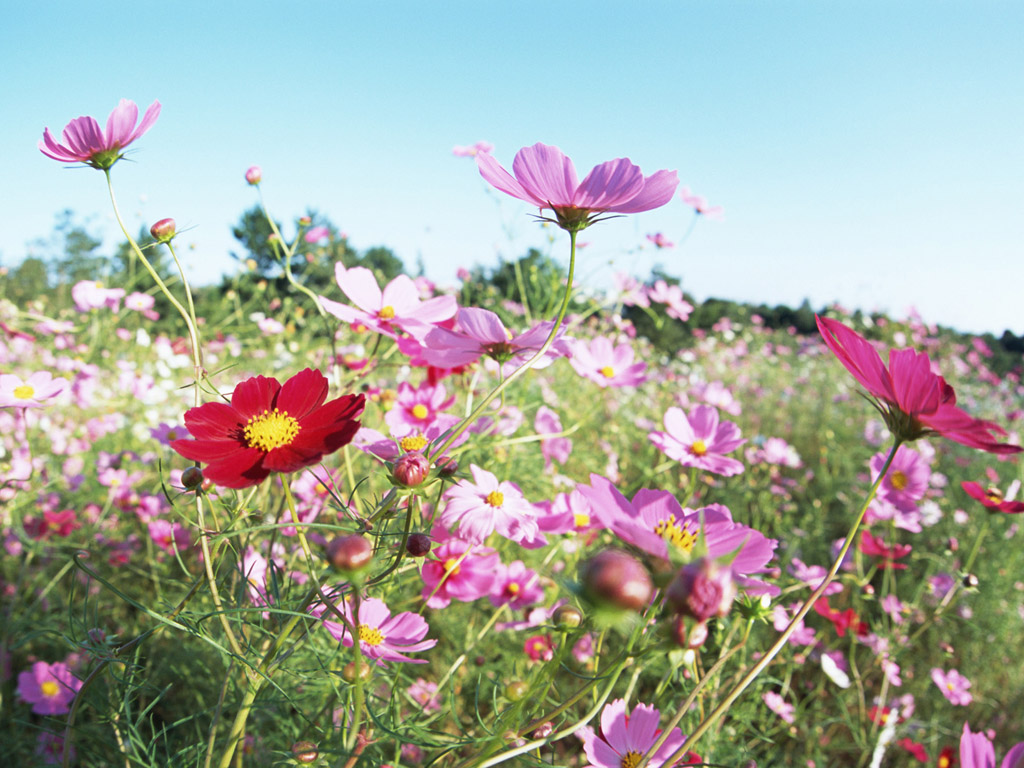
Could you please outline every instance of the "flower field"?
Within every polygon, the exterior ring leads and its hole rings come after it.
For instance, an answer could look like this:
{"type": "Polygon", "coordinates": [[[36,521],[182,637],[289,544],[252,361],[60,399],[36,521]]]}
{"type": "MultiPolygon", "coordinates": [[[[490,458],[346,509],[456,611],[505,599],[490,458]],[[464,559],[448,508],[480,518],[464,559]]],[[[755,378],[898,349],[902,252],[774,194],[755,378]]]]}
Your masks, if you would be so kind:
{"type": "MultiPolygon", "coordinates": [[[[304,219],[282,229],[267,215],[275,263],[271,282],[240,277],[228,291],[194,290],[176,265],[174,220],[155,222],[148,246],[128,234],[127,269],[73,284],[66,301],[54,294],[0,302],[0,485],[4,554],[0,571],[0,741],[5,765],[150,766],[597,766],[1013,766],[1023,758],[1024,561],[1017,516],[1024,389],[1017,371],[996,370],[988,345],[909,319],[870,318],[834,307],[816,317],[817,333],[771,327],[757,314],[720,319],[709,332],[685,324],[694,309],[678,285],[621,275],[617,292],[601,294],[575,282],[579,231],[596,240],[607,215],[641,215],[682,195],[698,216],[719,214],[663,169],[647,175],[625,158],[598,165],[579,181],[571,161],[553,146],[521,149],[509,173],[485,146],[461,148],[495,189],[532,204],[565,253],[555,295],[485,289],[468,276],[459,291],[341,261],[321,265],[331,279],[315,287],[298,268],[326,259],[329,235],[304,219]],[[681,334],[681,347],[666,352],[649,329],[681,334]]],[[[151,130],[161,111],[122,101],[105,125],[77,117],[57,139],[48,129],[39,149],[56,161],[91,165],[113,187],[123,150],[151,130]]],[[[255,166],[238,177],[259,192],[263,176],[255,166]]]]}

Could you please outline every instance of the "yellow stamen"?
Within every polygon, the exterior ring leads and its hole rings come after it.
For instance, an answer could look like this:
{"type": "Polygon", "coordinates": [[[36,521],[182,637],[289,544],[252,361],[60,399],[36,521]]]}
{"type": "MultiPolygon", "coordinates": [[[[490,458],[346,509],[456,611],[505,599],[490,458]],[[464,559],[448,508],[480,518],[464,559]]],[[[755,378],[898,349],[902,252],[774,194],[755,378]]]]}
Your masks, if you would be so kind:
{"type": "Polygon", "coordinates": [[[426,438],[420,435],[411,435],[403,438],[398,442],[403,451],[420,451],[428,444],[426,438]]]}
{"type": "Polygon", "coordinates": [[[361,642],[371,646],[378,646],[386,639],[379,629],[371,627],[366,625],[360,624],[358,628],[359,637],[361,642]]]}
{"type": "Polygon", "coordinates": [[[417,403],[410,411],[413,417],[420,420],[426,419],[429,414],[428,408],[421,403],[417,403]]]}
{"type": "Polygon", "coordinates": [[[574,513],[574,527],[579,529],[587,526],[591,523],[591,518],[589,514],[581,513],[574,513]]]}
{"type": "Polygon", "coordinates": [[[890,477],[890,483],[893,488],[899,491],[904,491],[908,484],[908,479],[905,473],[899,470],[895,470],[890,477]]]}
{"type": "Polygon", "coordinates": [[[449,558],[444,563],[445,573],[452,577],[457,576],[459,573],[461,568],[457,558],[449,558]]]}
{"type": "Polygon", "coordinates": [[[598,370],[604,377],[609,379],[614,377],[615,373],[614,369],[610,366],[605,366],[598,370]]]}
{"type": "Polygon", "coordinates": [[[707,447],[703,440],[698,439],[690,446],[690,451],[693,455],[698,456],[702,456],[706,455],[707,451],[707,447]]]}
{"type": "Polygon", "coordinates": [[[986,498],[993,503],[1000,503],[1004,500],[1004,496],[1001,490],[995,487],[990,487],[986,493],[986,498]]]}
{"type": "Polygon", "coordinates": [[[489,493],[484,499],[487,504],[493,507],[502,507],[504,499],[502,492],[496,490],[489,493]]]}
{"type": "Polygon", "coordinates": [[[517,583],[513,582],[507,585],[506,591],[513,595],[518,595],[521,590],[521,586],[517,583]]]}
{"type": "Polygon", "coordinates": [[[642,760],[642,754],[636,751],[631,750],[622,756],[620,763],[621,768],[636,768],[642,760]]]}
{"type": "Polygon", "coordinates": [[[40,689],[44,696],[51,698],[57,696],[60,691],[59,685],[56,682],[47,680],[41,684],[40,689]]]}
{"type": "Polygon", "coordinates": [[[266,410],[261,414],[250,418],[244,429],[244,436],[249,446],[268,452],[274,449],[291,444],[300,431],[298,421],[285,412],[281,412],[275,408],[273,412],[266,410]]]}
{"type": "Polygon", "coordinates": [[[691,531],[689,522],[683,522],[681,526],[673,513],[668,518],[659,521],[654,528],[655,533],[661,536],[669,543],[686,553],[691,552],[697,540],[697,534],[691,531]]]}
{"type": "Polygon", "coordinates": [[[383,320],[389,320],[395,318],[395,311],[392,305],[388,305],[379,310],[378,317],[383,320]]]}
{"type": "Polygon", "coordinates": [[[25,399],[25,400],[33,398],[35,394],[35,390],[31,385],[23,384],[14,388],[13,393],[14,397],[18,399],[25,399]]]}

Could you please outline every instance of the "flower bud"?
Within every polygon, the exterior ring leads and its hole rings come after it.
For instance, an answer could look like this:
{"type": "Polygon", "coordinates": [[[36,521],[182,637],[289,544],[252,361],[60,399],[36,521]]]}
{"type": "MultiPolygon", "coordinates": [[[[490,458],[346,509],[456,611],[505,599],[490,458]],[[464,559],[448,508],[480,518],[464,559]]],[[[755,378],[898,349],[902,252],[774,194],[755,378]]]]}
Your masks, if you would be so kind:
{"type": "Polygon", "coordinates": [[[430,472],[430,462],[424,454],[418,451],[411,451],[401,456],[396,463],[393,470],[393,477],[396,483],[405,487],[410,488],[421,485],[430,472]]]}
{"type": "MultiPolygon", "coordinates": [[[[355,683],[357,679],[356,665],[355,662],[348,662],[342,669],[341,676],[346,682],[355,683]]],[[[372,676],[372,668],[365,658],[359,666],[359,671],[358,678],[365,682],[372,676]]]]}
{"type": "Polygon", "coordinates": [[[176,221],[172,218],[165,218],[158,221],[151,226],[150,231],[151,236],[159,243],[164,243],[168,242],[176,236],[176,221]]]}
{"type": "Polygon", "coordinates": [[[979,580],[977,576],[973,574],[969,573],[963,576],[962,583],[965,588],[976,588],[979,584],[979,580]]]}
{"type": "Polygon", "coordinates": [[[450,456],[445,455],[439,458],[435,461],[435,465],[438,471],[438,475],[443,478],[449,478],[455,475],[458,470],[458,462],[450,456]]]}
{"type": "Polygon", "coordinates": [[[432,544],[431,539],[426,534],[420,533],[412,533],[408,538],[406,544],[406,553],[413,557],[424,557],[430,552],[432,544]]]}
{"type": "Polygon", "coordinates": [[[639,561],[623,551],[609,549],[596,554],[582,564],[580,570],[581,581],[585,592],[590,599],[599,604],[608,604],[621,609],[639,611],[647,606],[653,593],[653,585],[650,575],[639,561]]]}
{"type": "Polygon", "coordinates": [[[194,490],[199,488],[204,481],[203,471],[198,467],[192,466],[185,469],[181,475],[181,481],[183,486],[189,490],[194,490]]]}
{"type": "Polygon", "coordinates": [[[553,615],[554,624],[560,629],[571,629],[579,627],[582,623],[583,619],[583,613],[577,608],[570,605],[563,605],[556,609],[553,615]]]}
{"type": "Polygon", "coordinates": [[[523,699],[529,691],[529,685],[524,681],[519,680],[508,684],[505,691],[506,697],[513,702],[523,699]]]}
{"type": "Polygon", "coordinates": [[[306,226],[310,226],[312,222],[312,219],[309,215],[300,217],[299,221],[299,225],[304,227],[306,226]]]}
{"type": "Polygon", "coordinates": [[[260,166],[250,166],[245,173],[245,179],[249,184],[254,186],[260,184],[262,177],[262,172],[260,166]]]}
{"type": "Polygon", "coordinates": [[[358,533],[334,538],[328,545],[327,552],[327,558],[336,569],[345,572],[351,572],[363,569],[371,562],[373,555],[373,549],[371,543],[358,533]]]}
{"type": "Polygon", "coordinates": [[[724,616],[728,614],[737,591],[729,569],[720,567],[712,561],[705,558],[701,558],[683,567],[666,589],[666,600],[679,613],[703,621],[715,616],[724,616]]]}
{"type": "Polygon", "coordinates": [[[317,745],[309,741],[299,741],[292,744],[291,751],[293,757],[298,764],[312,764],[318,759],[319,754],[317,745]]]}
{"type": "Polygon", "coordinates": [[[675,618],[672,629],[672,637],[683,649],[696,649],[702,646],[708,637],[708,627],[705,621],[694,622],[686,617],[680,615],[675,618]]]}

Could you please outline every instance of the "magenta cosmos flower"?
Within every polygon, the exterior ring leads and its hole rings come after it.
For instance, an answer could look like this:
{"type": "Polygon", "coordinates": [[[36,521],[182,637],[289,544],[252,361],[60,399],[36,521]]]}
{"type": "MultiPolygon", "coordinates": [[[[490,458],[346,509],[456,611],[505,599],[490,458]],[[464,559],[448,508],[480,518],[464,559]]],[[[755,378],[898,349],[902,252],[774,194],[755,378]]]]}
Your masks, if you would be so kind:
{"type": "Polygon", "coordinates": [[[592,381],[602,388],[611,387],[637,386],[645,381],[646,362],[634,362],[634,350],[628,342],[614,346],[608,337],[599,336],[586,343],[578,340],[573,346],[570,364],[578,374],[592,381]]]}
{"type": "Polygon", "coordinates": [[[452,296],[440,296],[424,301],[420,300],[419,290],[413,280],[406,275],[399,275],[381,290],[371,270],[363,267],[346,268],[339,262],[335,268],[336,281],[341,290],[355,306],[340,303],[321,296],[320,300],[326,311],[346,322],[362,324],[375,331],[393,338],[397,336],[396,327],[412,332],[409,328],[421,329],[425,326],[451,318],[457,310],[456,299],[452,296]]]}
{"type": "Polygon", "coordinates": [[[954,668],[947,672],[939,668],[932,668],[931,673],[931,678],[949,702],[955,706],[968,706],[973,700],[973,696],[968,690],[971,686],[971,682],[954,668]]]}
{"type": "Polygon", "coordinates": [[[614,159],[594,167],[580,184],[577,180],[576,171],[571,161],[556,147],[538,143],[518,151],[513,162],[514,178],[488,153],[477,153],[476,160],[481,176],[500,191],[544,209],[553,210],[555,217],[554,223],[569,231],[579,231],[593,223],[604,213],[638,213],[663,206],[670,201],[678,184],[677,172],[662,170],[647,177],[627,158],[614,159]]]}
{"type": "Polygon", "coordinates": [[[459,538],[475,543],[482,543],[494,530],[507,539],[520,543],[535,539],[539,534],[536,511],[524,497],[518,487],[510,482],[499,482],[495,475],[475,465],[470,465],[474,481],[462,480],[450,489],[445,495],[446,504],[440,518],[440,523],[447,528],[457,524],[459,538]]]}
{"type": "Polygon", "coordinates": [[[106,170],[122,157],[124,149],[150,129],[159,115],[161,107],[159,101],[153,101],[138,125],[138,106],[130,100],[122,99],[109,116],[105,133],[93,117],[84,116],[76,118],[67,124],[62,135],[64,144],[58,144],[51,134],[48,128],[44,128],[44,136],[38,145],[41,152],[49,157],[62,162],[82,162],[97,169],[106,170]]]}
{"type": "MultiPolygon", "coordinates": [[[[593,768],[634,768],[661,735],[660,722],[660,711],[650,705],[637,703],[631,713],[627,713],[625,699],[617,699],[606,705],[602,711],[600,733],[596,733],[588,727],[580,730],[585,753],[593,768]]],[[[663,745],[652,756],[648,763],[651,768],[659,768],[683,743],[685,738],[679,728],[674,728],[663,745]]]]}
{"type": "Polygon", "coordinates": [[[350,442],[360,426],[358,419],[366,401],[362,394],[343,396],[327,402],[328,381],[320,372],[307,368],[291,377],[282,385],[275,378],[258,376],[246,380],[237,385],[231,397],[231,404],[211,402],[187,411],[183,420],[194,440],[179,439],[171,442],[172,449],[188,459],[209,464],[204,470],[205,478],[220,486],[241,489],[261,483],[271,472],[293,472],[319,462],[324,455],[332,453],[350,442]]]}
{"type": "MultiPolygon", "coordinates": [[[[965,722],[960,743],[960,760],[961,768],[995,768],[996,764],[995,752],[992,744],[983,732],[972,733],[969,728],[969,724],[965,722]]],[[[1024,741],[1015,745],[1004,757],[999,768],[1020,768],[1024,763],[1024,741]]]]}
{"type": "Polygon", "coordinates": [[[31,669],[20,673],[18,679],[18,694],[28,703],[32,705],[32,710],[35,714],[46,715],[58,715],[67,713],[76,694],[83,682],[73,675],[67,664],[60,662],[49,664],[39,660],[33,664],[31,669]]]}
{"type": "Polygon", "coordinates": [[[827,318],[817,317],[818,328],[826,344],[874,400],[889,429],[900,440],[912,440],[937,434],[966,446],[998,454],[1011,454],[1024,450],[1020,446],[997,442],[994,434],[1005,435],[1005,430],[991,422],[974,418],[956,406],[956,397],[953,388],[940,376],[933,372],[928,355],[910,349],[890,350],[888,368],[883,362],[879,354],[867,340],[843,324],[827,318]]]}
{"type": "MultiPolygon", "coordinates": [[[[550,333],[554,323],[550,321],[545,321],[518,335],[513,335],[494,312],[472,307],[459,309],[456,315],[455,327],[451,330],[437,326],[424,335],[421,356],[428,364],[439,367],[450,368],[471,364],[483,356],[488,356],[503,364],[515,358],[528,356],[540,348],[550,333]]],[[[569,353],[568,342],[561,338],[561,328],[558,337],[544,358],[535,363],[535,368],[542,368],[557,357],[569,353]]]]}
{"type": "Polygon", "coordinates": [[[707,405],[698,405],[688,417],[679,407],[668,407],[664,416],[665,432],[650,432],[649,439],[669,458],[679,461],[683,466],[690,466],[724,476],[732,476],[741,473],[744,468],[741,462],[723,455],[736,449],[746,441],[741,438],[739,428],[732,422],[720,422],[717,409],[707,405]]]}
{"type": "Polygon", "coordinates": [[[1005,494],[996,486],[984,487],[975,481],[961,481],[961,487],[966,493],[987,508],[1010,514],[1018,514],[1024,511],[1024,502],[1012,500],[1014,493],[1005,494]]]}
{"type": "Polygon", "coordinates": [[[430,554],[437,559],[426,560],[420,573],[424,584],[422,596],[429,608],[437,609],[447,607],[453,599],[463,602],[472,602],[489,594],[495,584],[500,563],[499,557],[492,549],[475,547],[468,542],[453,538],[445,541],[430,554]]]}
{"type": "MultiPolygon", "coordinates": [[[[337,606],[342,614],[357,627],[361,651],[364,656],[375,661],[378,666],[384,666],[386,661],[399,662],[426,663],[426,659],[414,659],[404,654],[427,650],[435,646],[437,640],[424,640],[429,628],[427,623],[420,615],[410,612],[405,612],[392,616],[384,601],[374,598],[367,598],[360,601],[356,619],[347,600],[337,606]]],[[[326,617],[334,616],[323,604],[313,607],[314,614],[324,616],[323,625],[333,637],[347,647],[353,646],[352,637],[345,625],[326,617]]]]}

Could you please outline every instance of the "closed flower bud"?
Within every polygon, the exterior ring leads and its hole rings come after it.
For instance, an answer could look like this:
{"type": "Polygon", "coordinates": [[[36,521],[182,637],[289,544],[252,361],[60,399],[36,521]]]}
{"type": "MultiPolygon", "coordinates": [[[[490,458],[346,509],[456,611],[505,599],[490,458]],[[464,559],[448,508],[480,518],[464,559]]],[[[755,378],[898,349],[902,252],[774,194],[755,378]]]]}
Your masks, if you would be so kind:
{"type": "Polygon", "coordinates": [[[151,226],[150,231],[151,236],[159,243],[165,243],[173,239],[176,234],[176,221],[172,218],[165,218],[158,221],[151,226]]]}
{"type": "Polygon", "coordinates": [[[261,182],[262,176],[262,172],[260,166],[251,166],[245,173],[245,180],[251,185],[257,185],[261,182]]]}
{"type": "Polygon", "coordinates": [[[554,624],[560,629],[572,629],[580,626],[583,620],[583,613],[577,608],[570,605],[563,605],[554,611],[553,618],[554,624]]]}
{"type": "Polygon", "coordinates": [[[962,583],[965,588],[976,588],[979,584],[979,580],[977,576],[973,574],[968,573],[963,576],[962,583]]]}
{"type": "Polygon", "coordinates": [[[677,612],[703,622],[714,616],[724,616],[728,614],[737,591],[730,572],[704,557],[683,567],[666,589],[666,599],[677,612]]]}
{"type": "Polygon", "coordinates": [[[420,533],[412,533],[408,538],[406,544],[406,553],[413,557],[422,557],[426,555],[430,552],[432,544],[430,538],[426,534],[420,533]]]}
{"type": "Polygon", "coordinates": [[[682,648],[692,650],[701,647],[708,637],[708,628],[706,622],[702,621],[696,622],[683,616],[677,616],[674,620],[672,631],[673,638],[682,648]]]}
{"type": "Polygon", "coordinates": [[[508,699],[514,702],[523,699],[529,691],[529,685],[524,681],[515,681],[508,684],[505,692],[508,699]]]}
{"type": "Polygon", "coordinates": [[[312,764],[318,759],[319,754],[317,745],[309,741],[298,741],[293,744],[291,748],[292,756],[298,764],[312,764]]]}
{"type": "Polygon", "coordinates": [[[639,561],[623,551],[617,550],[605,550],[590,558],[581,565],[581,582],[588,597],[599,605],[609,605],[621,609],[639,611],[647,607],[653,593],[653,585],[650,575],[639,561]]]}
{"type": "Polygon", "coordinates": [[[200,487],[204,481],[204,477],[202,471],[199,467],[192,466],[187,468],[182,472],[181,479],[182,485],[187,489],[194,490],[200,487]]]}
{"type": "Polygon", "coordinates": [[[438,471],[438,475],[443,478],[449,478],[455,475],[458,470],[458,464],[456,460],[446,455],[437,459],[435,463],[438,471]]]}
{"type": "Polygon", "coordinates": [[[372,561],[373,551],[371,543],[361,535],[353,534],[334,538],[329,544],[327,550],[327,557],[331,564],[337,569],[344,572],[351,572],[360,570],[366,567],[372,561]]]}
{"type": "Polygon", "coordinates": [[[393,478],[398,484],[409,488],[419,486],[429,474],[430,468],[430,462],[425,455],[418,451],[410,451],[399,458],[393,469],[393,478]]]}
{"type": "MultiPolygon", "coordinates": [[[[348,662],[342,669],[341,676],[346,682],[355,683],[357,679],[356,665],[355,662],[348,662]]],[[[358,678],[364,681],[369,680],[372,674],[372,668],[365,658],[359,666],[359,671],[358,678]]]]}

